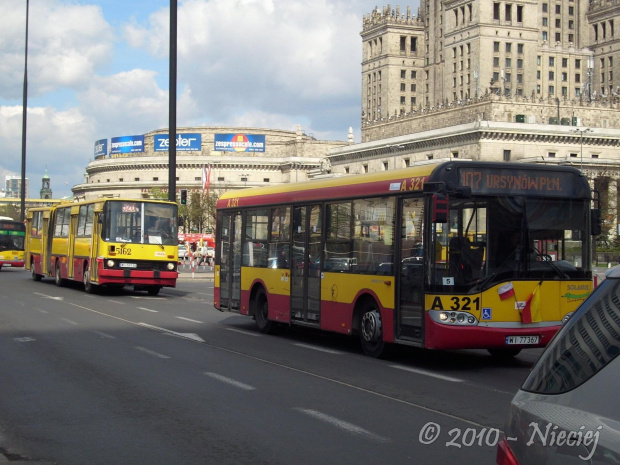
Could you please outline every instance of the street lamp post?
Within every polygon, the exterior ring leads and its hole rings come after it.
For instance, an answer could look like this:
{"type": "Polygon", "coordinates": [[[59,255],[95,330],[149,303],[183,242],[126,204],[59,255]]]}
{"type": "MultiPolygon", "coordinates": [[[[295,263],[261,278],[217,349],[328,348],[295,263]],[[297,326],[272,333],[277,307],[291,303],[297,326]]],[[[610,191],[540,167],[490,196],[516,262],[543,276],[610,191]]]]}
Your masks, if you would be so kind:
{"type": "Polygon", "coordinates": [[[28,51],[28,36],[29,14],[29,0],[26,0],[26,16],[25,39],[25,57],[24,68],[23,91],[23,104],[22,127],[22,151],[20,203],[20,221],[24,223],[25,215],[26,182],[26,143],[27,139],[26,135],[27,127],[27,105],[28,83],[27,75],[28,51]]]}
{"type": "Polygon", "coordinates": [[[581,134],[580,135],[580,152],[581,162],[580,160],[581,168],[580,168],[583,172],[583,136],[584,134],[589,132],[593,132],[590,128],[586,128],[584,129],[574,129],[570,131],[572,132],[581,134]]]}

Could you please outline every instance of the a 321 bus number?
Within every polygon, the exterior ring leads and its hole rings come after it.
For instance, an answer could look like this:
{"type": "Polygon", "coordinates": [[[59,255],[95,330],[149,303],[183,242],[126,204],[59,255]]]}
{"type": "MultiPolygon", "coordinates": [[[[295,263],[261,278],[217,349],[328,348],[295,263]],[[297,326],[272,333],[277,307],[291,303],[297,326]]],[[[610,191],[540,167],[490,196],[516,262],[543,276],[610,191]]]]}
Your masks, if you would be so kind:
{"type": "Polygon", "coordinates": [[[228,200],[227,208],[228,207],[238,207],[239,205],[239,198],[232,198],[228,200]]]}
{"type": "Polygon", "coordinates": [[[433,310],[445,310],[447,309],[455,311],[480,311],[480,297],[473,298],[466,296],[460,297],[454,296],[448,298],[452,305],[448,305],[446,309],[440,296],[436,296],[433,301],[431,308],[433,310]]]}
{"type": "Polygon", "coordinates": [[[425,182],[426,178],[425,176],[418,176],[420,177],[415,177],[408,179],[403,180],[401,184],[401,191],[415,191],[422,190],[425,182]]]}

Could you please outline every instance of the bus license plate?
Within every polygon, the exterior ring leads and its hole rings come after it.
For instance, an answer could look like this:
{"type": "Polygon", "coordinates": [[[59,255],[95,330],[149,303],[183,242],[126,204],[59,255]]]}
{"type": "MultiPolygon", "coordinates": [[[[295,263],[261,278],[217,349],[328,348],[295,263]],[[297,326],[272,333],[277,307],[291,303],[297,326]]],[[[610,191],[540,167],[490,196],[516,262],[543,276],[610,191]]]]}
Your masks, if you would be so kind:
{"type": "Polygon", "coordinates": [[[118,265],[122,268],[137,268],[137,264],[133,263],[121,263],[118,265]]]}
{"type": "Polygon", "coordinates": [[[505,341],[507,345],[532,345],[539,344],[539,336],[506,336],[506,341],[505,341]]]}

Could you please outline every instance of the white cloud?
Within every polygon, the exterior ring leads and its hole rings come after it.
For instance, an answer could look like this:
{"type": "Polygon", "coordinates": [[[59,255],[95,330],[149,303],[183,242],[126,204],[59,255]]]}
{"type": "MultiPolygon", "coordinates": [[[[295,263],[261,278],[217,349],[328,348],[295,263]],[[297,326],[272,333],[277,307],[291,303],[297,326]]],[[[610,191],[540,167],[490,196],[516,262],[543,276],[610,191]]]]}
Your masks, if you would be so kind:
{"type": "MultiPolygon", "coordinates": [[[[112,59],[113,45],[113,37],[111,28],[104,18],[100,7],[92,5],[78,5],[57,0],[47,0],[43,2],[30,2],[29,15],[28,73],[29,96],[39,96],[63,87],[79,87],[88,83],[93,74],[112,59]]],[[[0,6],[0,74],[3,78],[0,82],[0,99],[21,99],[23,79],[25,34],[25,3],[21,0],[4,0],[0,6]]]]}
{"type": "MultiPolygon", "coordinates": [[[[339,127],[333,127],[335,119],[323,109],[334,105],[355,106],[359,109],[360,81],[359,74],[361,17],[348,6],[325,0],[290,0],[286,1],[258,0],[187,0],[178,9],[178,78],[185,83],[202,112],[202,119],[209,121],[236,121],[248,127],[252,119],[245,120],[243,115],[253,115],[259,112],[276,116],[271,120],[290,120],[307,111],[299,111],[302,107],[308,110],[306,116],[312,125],[341,139],[346,138],[346,129],[358,121],[358,111],[354,112],[350,121],[343,121],[339,127]]],[[[162,9],[152,14],[145,26],[132,22],[124,27],[124,36],[133,46],[142,47],[154,56],[167,57],[169,38],[169,24],[168,9],[162,9]]]]}

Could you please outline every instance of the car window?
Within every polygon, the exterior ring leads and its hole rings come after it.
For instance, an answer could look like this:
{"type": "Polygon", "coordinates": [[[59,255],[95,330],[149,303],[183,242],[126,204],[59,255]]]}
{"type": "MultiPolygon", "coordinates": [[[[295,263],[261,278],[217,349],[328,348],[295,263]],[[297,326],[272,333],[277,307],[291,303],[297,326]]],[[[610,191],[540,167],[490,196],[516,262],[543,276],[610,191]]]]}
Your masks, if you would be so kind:
{"type": "Polygon", "coordinates": [[[607,279],[581,306],[552,341],[524,383],[522,390],[539,393],[556,394],[566,392],[582,384],[611,362],[620,352],[620,279],[607,279]]]}

